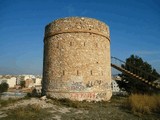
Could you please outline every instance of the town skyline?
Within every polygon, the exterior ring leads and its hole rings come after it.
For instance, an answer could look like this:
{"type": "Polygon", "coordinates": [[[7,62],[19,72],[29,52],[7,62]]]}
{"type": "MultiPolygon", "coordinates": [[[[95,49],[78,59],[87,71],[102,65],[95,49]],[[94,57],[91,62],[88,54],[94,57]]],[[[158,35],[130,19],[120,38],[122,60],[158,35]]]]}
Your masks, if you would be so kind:
{"type": "Polygon", "coordinates": [[[160,15],[160,2],[157,0],[137,1],[139,0],[129,1],[125,0],[119,1],[104,0],[98,1],[99,0],[92,1],[88,0],[87,2],[84,0],[80,1],[74,0],[65,1],[65,0],[58,1],[54,0],[48,0],[44,1],[40,0],[22,0],[24,1],[18,0],[13,1],[7,0],[0,0],[0,46],[1,44],[0,51],[1,51],[0,58],[0,74],[10,74],[14,75],[23,74],[35,74],[42,75],[43,63],[43,48],[44,30],[46,25],[55,20],[61,18],[73,16],[81,16],[93,18],[97,19],[105,23],[109,26],[110,30],[111,44],[111,55],[119,58],[123,60],[127,59],[132,54],[137,55],[142,58],[150,64],[160,73],[160,50],[159,46],[160,42],[159,40],[160,36],[159,32],[160,30],[160,15]]]}

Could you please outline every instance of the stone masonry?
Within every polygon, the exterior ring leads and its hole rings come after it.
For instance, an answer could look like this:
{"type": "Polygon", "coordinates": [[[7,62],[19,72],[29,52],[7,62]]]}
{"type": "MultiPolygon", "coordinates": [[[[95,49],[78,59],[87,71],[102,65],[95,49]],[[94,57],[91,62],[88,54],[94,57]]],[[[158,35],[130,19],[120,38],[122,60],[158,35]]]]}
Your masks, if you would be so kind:
{"type": "Polygon", "coordinates": [[[81,100],[94,101],[109,100],[112,95],[111,86],[111,76],[110,53],[110,37],[109,30],[108,26],[104,23],[95,19],[82,17],[70,17],[68,18],[64,18],[56,20],[47,25],[45,29],[44,46],[44,52],[43,75],[43,79],[42,84],[43,88],[43,94],[55,98],[68,98],[74,100],[83,101],[81,100]]]}

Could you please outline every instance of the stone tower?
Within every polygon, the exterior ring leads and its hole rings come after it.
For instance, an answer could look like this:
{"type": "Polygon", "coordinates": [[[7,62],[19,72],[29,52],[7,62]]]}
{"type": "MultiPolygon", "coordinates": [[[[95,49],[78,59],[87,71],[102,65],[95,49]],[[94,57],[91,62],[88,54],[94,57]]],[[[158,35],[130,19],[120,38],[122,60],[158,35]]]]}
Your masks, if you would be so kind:
{"type": "Polygon", "coordinates": [[[95,19],[90,18],[78,17],[71,17],[67,18],[64,18],[56,20],[52,22],[45,27],[44,48],[44,53],[43,74],[42,89],[43,93],[51,97],[56,98],[68,98],[72,100],[76,100],[80,101],[85,100],[90,101],[94,100],[95,101],[105,100],[105,101],[109,100],[112,95],[111,86],[111,76],[110,53],[110,37],[109,30],[108,26],[104,23],[95,19]]]}

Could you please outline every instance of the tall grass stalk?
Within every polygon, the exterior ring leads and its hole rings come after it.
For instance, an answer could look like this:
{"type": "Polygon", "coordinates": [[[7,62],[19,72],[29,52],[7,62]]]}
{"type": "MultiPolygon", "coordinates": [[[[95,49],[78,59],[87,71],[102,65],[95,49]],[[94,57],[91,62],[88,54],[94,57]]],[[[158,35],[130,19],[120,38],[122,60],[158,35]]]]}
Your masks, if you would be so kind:
{"type": "Polygon", "coordinates": [[[134,113],[149,114],[152,112],[159,112],[160,114],[160,95],[147,95],[135,94],[131,94],[133,95],[129,96],[127,103],[127,107],[134,113]]]}

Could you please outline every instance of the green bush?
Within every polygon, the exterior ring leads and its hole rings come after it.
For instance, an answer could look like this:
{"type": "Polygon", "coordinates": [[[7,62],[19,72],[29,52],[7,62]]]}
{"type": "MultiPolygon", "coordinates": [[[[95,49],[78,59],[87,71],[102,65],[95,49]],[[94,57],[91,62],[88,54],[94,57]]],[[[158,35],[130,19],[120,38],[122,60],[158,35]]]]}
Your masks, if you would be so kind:
{"type": "Polygon", "coordinates": [[[0,86],[0,93],[5,92],[8,90],[9,86],[8,84],[4,82],[5,83],[1,83],[0,86]]]}

